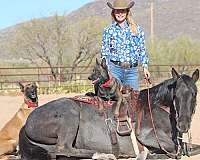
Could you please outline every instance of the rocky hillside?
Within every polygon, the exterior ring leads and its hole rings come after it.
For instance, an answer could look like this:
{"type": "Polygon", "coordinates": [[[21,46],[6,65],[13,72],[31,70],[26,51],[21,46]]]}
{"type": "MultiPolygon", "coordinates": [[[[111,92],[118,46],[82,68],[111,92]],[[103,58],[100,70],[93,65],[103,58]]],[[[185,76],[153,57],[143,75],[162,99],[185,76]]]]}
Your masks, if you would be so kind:
{"type": "MultiPolygon", "coordinates": [[[[198,0],[154,0],[154,32],[157,37],[166,38],[174,38],[180,34],[186,34],[190,35],[193,39],[200,39],[200,1],[198,0]]],[[[98,16],[108,18],[110,18],[110,10],[106,4],[106,0],[96,0],[96,1],[89,3],[78,10],[74,11],[67,16],[72,21],[80,21],[85,18],[91,16],[98,16]]],[[[150,33],[150,0],[135,0],[135,5],[133,9],[132,8],[133,15],[135,19],[138,24],[142,25],[148,36],[150,33]]]]}

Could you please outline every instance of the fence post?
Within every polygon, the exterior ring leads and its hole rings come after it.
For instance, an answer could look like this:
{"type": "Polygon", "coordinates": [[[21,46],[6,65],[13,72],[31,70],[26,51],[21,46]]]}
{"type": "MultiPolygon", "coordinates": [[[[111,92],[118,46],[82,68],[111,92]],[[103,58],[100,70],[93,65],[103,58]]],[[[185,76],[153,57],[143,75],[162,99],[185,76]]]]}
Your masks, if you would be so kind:
{"type": "Polygon", "coordinates": [[[61,84],[61,69],[59,65],[58,69],[58,73],[59,77],[58,75],[59,79],[59,84],[58,84],[60,88],[61,84]]]}
{"type": "Polygon", "coordinates": [[[1,82],[1,86],[0,84],[1,87],[1,90],[3,90],[3,82],[1,82]]]}

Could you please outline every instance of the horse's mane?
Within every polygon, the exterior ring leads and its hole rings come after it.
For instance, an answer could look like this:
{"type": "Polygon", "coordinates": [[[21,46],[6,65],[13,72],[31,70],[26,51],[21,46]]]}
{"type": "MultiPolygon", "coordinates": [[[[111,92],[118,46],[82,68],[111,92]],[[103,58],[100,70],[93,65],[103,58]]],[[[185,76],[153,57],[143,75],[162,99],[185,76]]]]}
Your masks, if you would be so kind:
{"type": "MultiPolygon", "coordinates": [[[[153,104],[159,103],[160,104],[167,105],[172,102],[173,98],[173,94],[172,90],[176,88],[177,80],[178,79],[170,78],[172,79],[168,79],[162,82],[157,85],[156,85],[151,88],[150,89],[150,94],[151,100],[153,104]]],[[[193,89],[193,92],[194,94],[197,93],[197,88],[191,77],[187,75],[183,74],[181,75],[179,80],[183,80],[184,82],[188,87],[193,89]]],[[[147,89],[145,89],[140,92],[147,94],[147,89]]]]}
{"type": "MultiPolygon", "coordinates": [[[[172,100],[172,96],[171,91],[174,87],[175,89],[176,81],[176,80],[172,78],[167,80],[166,80],[162,82],[157,85],[156,85],[151,88],[150,89],[150,95],[152,103],[156,104],[157,103],[170,103],[172,100]]],[[[145,92],[143,93],[147,94],[147,89],[145,89],[140,92],[145,92]]]]}
{"type": "Polygon", "coordinates": [[[189,88],[193,88],[195,92],[197,92],[197,88],[194,81],[192,80],[190,76],[184,74],[182,75],[181,76],[181,77],[185,83],[189,88]]]}

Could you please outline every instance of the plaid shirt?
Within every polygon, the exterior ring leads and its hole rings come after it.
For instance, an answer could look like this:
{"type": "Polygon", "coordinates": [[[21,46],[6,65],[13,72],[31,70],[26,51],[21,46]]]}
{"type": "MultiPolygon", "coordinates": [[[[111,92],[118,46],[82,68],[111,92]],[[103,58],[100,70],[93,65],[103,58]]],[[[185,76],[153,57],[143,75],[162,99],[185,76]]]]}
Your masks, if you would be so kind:
{"type": "Polygon", "coordinates": [[[145,46],[145,42],[144,33],[142,29],[138,24],[137,28],[138,34],[134,35],[130,29],[128,23],[126,23],[124,28],[122,28],[115,22],[114,21],[111,25],[104,29],[103,33],[102,42],[101,54],[102,58],[106,58],[108,64],[110,60],[123,62],[128,62],[131,64],[136,63],[139,61],[143,66],[147,68],[148,66],[148,58],[145,46]]]}

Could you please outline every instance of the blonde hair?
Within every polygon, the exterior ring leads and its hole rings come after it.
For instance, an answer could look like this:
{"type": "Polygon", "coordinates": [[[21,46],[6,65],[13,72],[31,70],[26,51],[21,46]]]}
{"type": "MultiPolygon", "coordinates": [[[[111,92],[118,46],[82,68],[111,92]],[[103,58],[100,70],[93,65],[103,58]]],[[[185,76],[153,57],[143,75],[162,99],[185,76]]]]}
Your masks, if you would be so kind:
{"type": "MultiPolygon", "coordinates": [[[[138,32],[137,31],[137,25],[134,20],[133,20],[131,11],[129,10],[128,9],[127,16],[126,18],[132,32],[133,32],[136,36],[138,32]]],[[[111,15],[112,17],[112,21],[116,21],[116,19],[114,15],[114,10],[112,10],[111,15]]]]}

